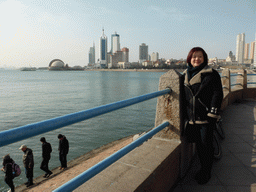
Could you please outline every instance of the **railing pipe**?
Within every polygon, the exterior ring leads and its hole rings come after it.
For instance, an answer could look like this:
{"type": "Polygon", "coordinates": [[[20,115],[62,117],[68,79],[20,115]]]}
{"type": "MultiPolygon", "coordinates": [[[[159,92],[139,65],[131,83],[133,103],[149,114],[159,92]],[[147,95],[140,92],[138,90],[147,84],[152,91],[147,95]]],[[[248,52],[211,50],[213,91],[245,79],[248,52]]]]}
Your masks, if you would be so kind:
{"type": "Polygon", "coordinates": [[[166,94],[171,93],[171,89],[169,88],[163,90],[143,95],[125,100],[120,101],[113,103],[101,106],[87,110],[74,113],[47,120],[35,123],[4,131],[0,132],[0,147],[16,142],[44,133],[76,123],[98,116],[103,114],[135,104],[166,94]]]}
{"type": "Polygon", "coordinates": [[[95,165],[76,177],[71,180],[60,187],[54,190],[53,192],[69,192],[75,189],[96,175],[125,155],[137,147],[163,129],[168,126],[169,126],[169,122],[165,120],[165,122],[140,137],[136,140],[131,143],[118,151],[102,161],[95,165]]]}
{"type": "Polygon", "coordinates": [[[231,86],[241,85],[242,87],[242,84],[241,83],[237,83],[235,84],[231,84],[231,86]]]}

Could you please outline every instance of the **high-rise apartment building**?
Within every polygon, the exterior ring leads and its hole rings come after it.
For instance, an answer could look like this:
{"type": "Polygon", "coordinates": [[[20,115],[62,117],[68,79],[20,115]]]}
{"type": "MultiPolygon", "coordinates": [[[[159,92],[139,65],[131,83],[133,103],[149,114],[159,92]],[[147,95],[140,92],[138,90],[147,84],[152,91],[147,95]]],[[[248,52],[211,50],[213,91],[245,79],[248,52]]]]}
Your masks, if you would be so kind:
{"type": "Polygon", "coordinates": [[[111,54],[115,54],[114,53],[121,50],[120,47],[120,35],[115,32],[115,34],[112,34],[111,37],[111,54]]]}
{"type": "Polygon", "coordinates": [[[99,49],[100,47],[99,54],[100,54],[99,56],[101,66],[102,64],[106,66],[107,64],[107,37],[104,33],[104,28],[103,31],[101,38],[100,36],[100,45],[99,49]]]}
{"type": "Polygon", "coordinates": [[[249,43],[245,43],[244,54],[244,58],[245,60],[249,59],[249,43]]]}
{"type": "Polygon", "coordinates": [[[250,59],[254,59],[254,55],[255,45],[256,41],[252,42],[251,41],[250,54],[250,59]]]}
{"type": "Polygon", "coordinates": [[[256,68],[256,35],[255,33],[255,37],[254,48],[254,65],[256,68]]]}
{"type": "Polygon", "coordinates": [[[129,49],[127,47],[123,47],[125,48],[122,48],[122,54],[123,58],[122,56],[122,62],[127,62],[128,64],[129,60],[129,49]]]}
{"type": "Polygon", "coordinates": [[[154,61],[158,61],[159,57],[159,53],[157,52],[155,53],[154,51],[151,55],[151,61],[156,62],[154,61]]]}
{"type": "Polygon", "coordinates": [[[93,42],[93,47],[90,47],[89,53],[88,56],[89,60],[88,65],[92,65],[95,64],[95,45],[93,42]]]}
{"type": "Polygon", "coordinates": [[[245,33],[240,33],[242,34],[237,35],[236,48],[236,59],[238,64],[243,64],[244,62],[244,55],[245,39],[245,33]]]}
{"type": "Polygon", "coordinates": [[[144,61],[148,60],[148,47],[145,43],[141,43],[143,44],[139,45],[139,62],[142,63],[144,61]]]}

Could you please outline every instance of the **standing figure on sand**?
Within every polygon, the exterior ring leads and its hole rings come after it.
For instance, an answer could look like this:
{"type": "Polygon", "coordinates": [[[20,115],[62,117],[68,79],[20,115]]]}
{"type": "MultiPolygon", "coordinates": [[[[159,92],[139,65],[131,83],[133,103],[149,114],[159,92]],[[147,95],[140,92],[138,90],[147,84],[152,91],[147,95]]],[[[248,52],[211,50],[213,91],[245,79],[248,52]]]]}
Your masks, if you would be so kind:
{"type": "Polygon", "coordinates": [[[188,54],[187,59],[188,66],[186,71],[184,71],[184,92],[185,90],[184,98],[186,109],[185,117],[186,121],[185,125],[184,136],[187,137],[189,142],[195,142],[197,151],[199,158],[201,166],[200,171],[196,174],[195,179],[199,184],[205,184],[210,180],[211,176],[211,172],[213,161],[213,156],[214,152],[213,145],[213,131],[217,120],[219,116],[220,109],[223,97],[223,92],[220,75],[217,71],[213,69],[208,66],[208,57],[205,51],[200,47],[193,47],[188,54]]]}
{"type": "Polygon", "coordinates": [[[58,147],[59,153],[59,159],[61,163],[61,167],[58,169],[63,170],[66,168],[67,168],[67,155],[69,151],[69,143],[65,136],[61,134],[58,135],[59,143],[59,149],[58,147]]]}

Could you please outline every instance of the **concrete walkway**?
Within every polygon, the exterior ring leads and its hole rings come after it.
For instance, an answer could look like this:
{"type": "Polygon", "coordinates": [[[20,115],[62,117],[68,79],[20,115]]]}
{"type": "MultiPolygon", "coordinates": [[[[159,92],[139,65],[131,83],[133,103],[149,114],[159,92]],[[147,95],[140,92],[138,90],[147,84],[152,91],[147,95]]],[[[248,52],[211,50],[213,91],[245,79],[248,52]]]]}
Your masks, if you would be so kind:
{"type": "Polygon", "coordinates": [[[196,173],[199,169],[199,161],[196,157],[193,164],[186,177],[181,180],[173,191],[174,192],[249,192],[256,192],[256,144],[255,140],[256,128],[256,100],[250,99],[242,101],[241,103],[235,103],[227,107],[223,113],[222,117],[223,119],[223,127],[227,137],[220,143],[222,144],[223,156],[219,161],[215,161],[213,167],[211,180],[206,185],[198,185],[194,178],[196,173]]]}

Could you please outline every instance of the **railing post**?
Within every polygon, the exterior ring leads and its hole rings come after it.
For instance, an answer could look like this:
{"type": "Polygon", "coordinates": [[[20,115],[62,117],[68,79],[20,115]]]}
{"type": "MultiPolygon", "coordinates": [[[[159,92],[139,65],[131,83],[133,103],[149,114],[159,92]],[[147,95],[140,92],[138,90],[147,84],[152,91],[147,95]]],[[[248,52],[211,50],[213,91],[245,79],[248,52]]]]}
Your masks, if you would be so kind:
{"type": "Polygon", "coordinates": [[[159,84],[159,90],[165,89],[166,87],[170,87],[172,90],[171,94],[158,97],[156,113],[155,126],[157,126],[166,120],[171,124],[163,130],[154,136],[157,137],[172,139],[181,139],[181,146],[180,157],[176,158],[180,158],[179,173],[179,177],[183,177],[188,169],[192,159],[194,152],[193,144],[186,142],[181,135],[184,126],[183,111],[184,113],[182,98],[183,91],[184,85],[184,78],[180,73],[175,70],[171,70],[166,73],[160,77],[159,84]]]}
{"type": "Polygon", "coordinates": [[[223,88],[224,95],[226,95],[230,93],[231,91],[231,85],[230,74],[230,70],[228,68],[224,68],[226,69],[223,69],[222,74],[221,76],[223,77],[221,79],[223,88]]]}
{"type": "Polygon", "coordinates": [[[229,98],[231,91],[231,86],[230,71],[228,68],[226,68],[222,70],[221,78],[222,84],[223,89],[224,99],[222,103],[221,109],[222,109],[226,108],[229,104],[229,98]]]}
{"type": "Polygon", "coordinates": [[[163,130],[158,133],[155,137],[158,137],[172,139],[174,138],[179,139],[180,137],[181,124],[180,117],[180,110],[181,112],[180,103],[180,97],[181,74],[175,70],[169,70],[169,71],[161,76],[159,82],[159,91],[168,88],[168,87],[172,89],[172,90],[171,94],[166,95],[158,97],[157,103],[156,114],[155,123],[155,127],[159,125],[165,121],[169,121],[170,125],[163,130]]]}
{"type": "Polygon", "coordinates": [[[237,82],[237,83],[241,84],[238,86],[243,89],[247,89],[247,71],[244,69],[242,69],[238,71],[237,82]]]}
{"type": "Polygon", "coordinates": [[[239,76],[238,74],[237,79],[237,83],[241,84],[241,85],[243,89],[247,89],[247,71],[244,69],[242,69],[238,71],[239,76]]]}
{"type": "Polygon", "coordinates": [[[239,86],[240,89],[242,89],[241,96],[240,100],[241,98],[242,100],[245,96],[245,94],[247,90],[247,71],[244,69],[242,69],[238,71],[237,81],[237,84],[240,84],[236,86],[239,86]]]}

